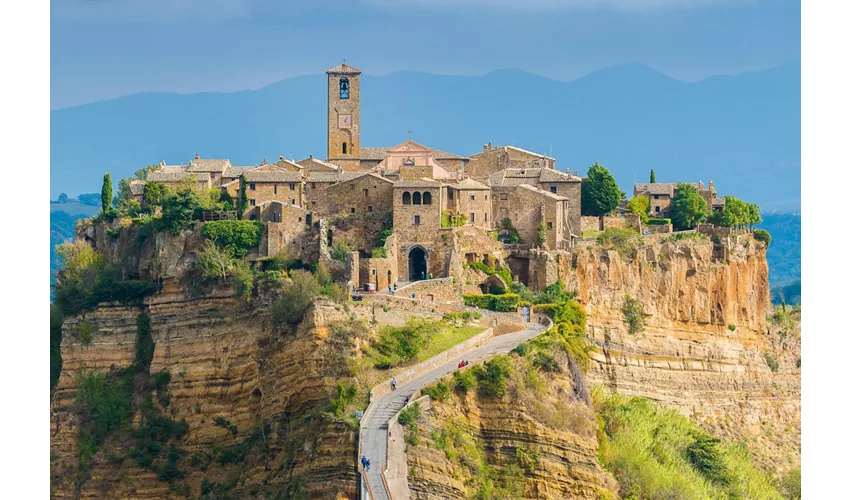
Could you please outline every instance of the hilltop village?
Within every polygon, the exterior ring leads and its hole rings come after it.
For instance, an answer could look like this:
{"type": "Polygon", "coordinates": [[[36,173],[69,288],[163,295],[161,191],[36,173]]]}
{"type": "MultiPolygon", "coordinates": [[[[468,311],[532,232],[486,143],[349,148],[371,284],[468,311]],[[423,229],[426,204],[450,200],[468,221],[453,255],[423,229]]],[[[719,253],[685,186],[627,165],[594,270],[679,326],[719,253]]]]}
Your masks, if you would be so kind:
{"type": "MultiPolygon", "coordinates": [[[[387,289],[394,285],[429,278],[461,278],[461,265],[479,262],[496,269],[507,266],[511,274],[530,287],[542,289],[558,280],[558,272],[551,267],[585,235],[610,227],[631,227],[642,232],[671,232],[670,207],[679,183],[634,184],[634,196],[650,200],[645,214],[637,217],[627,206],[625,195],[611,217],[582,217],[582,180],[577,171],[558,171],[554,158],[513,146],[484,145],[480,152],[468,155],[445,152],[408,140],[390,148],[360,146],[360,71],[344,63],[328,70],[327,157],[323,159],[310,157],[297,161],[281,157],[275,163],[264,160],[256,166],[235,166],[227,159],[208,159],[197,155],[182,166],[163,163],[150,167],[124,185],[127,200],[143,211],[166,190],[191,189],[199,193],[218,191],[230,210],[205,210],[200,220],[239,219],[262,221],[266,229],[255,258],[262,259],[284,252],[310,261],[329,260],[333,250],[350,252],[345,274],[355,288],[387,289]],[[646,215],[657,218],[658,224],[647,224],[646,215]]],[[[706,189],[701,182],[691,184],[715,211],[724,206],[711,181],[706,189]]]]}

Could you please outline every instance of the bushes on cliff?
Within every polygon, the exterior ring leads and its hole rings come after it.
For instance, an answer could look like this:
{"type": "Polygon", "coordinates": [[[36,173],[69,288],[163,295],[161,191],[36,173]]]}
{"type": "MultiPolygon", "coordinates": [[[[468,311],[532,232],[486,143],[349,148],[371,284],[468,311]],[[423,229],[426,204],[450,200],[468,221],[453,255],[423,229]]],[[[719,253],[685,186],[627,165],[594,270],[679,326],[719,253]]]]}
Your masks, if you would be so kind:
{"type": "Polygon", "coordinates": [[[755,240],[764,243],[767,248],[770,244],[771,240],[771,236],[769,232],[765,230],[761,229],[755,229],[753,232],[753,236],[755,240]]]}
{"type": "Polygon", "coordinates": [[[312,273],[302,270],[294,270],[291,274],[291,281],[284,286],[279,299],[274,302],[271,308],[272,321],[275,326],[287,325],[296,325],[301,322],[310,304],[319,293],[321,288],[317,279],[312,273]]]}
{"type": "Polygon", "coordinates": [[[478,306],[479,308],[492,310],[496,311],[507,312],[515,311],[521,299],[519,295],[510,293],[512,294],[499,294],[463,295],[464,303],[467,306],[478,306]]]}
{"type": "Polygon", "coordinates": [[[770,479],[753,464],[745,445],[738,443],[726,443],[712,437],[682,415],[672,410],[665,409],[644,398],[631,398],[617,395],[606,396],[599,390],[594,390],[593,399],[600,418],[600,462],[613,473],[619,484],[621,497],[698,499],[702,498],[752,498],[775,499],[782,498],[770,479]]]}
{"type": "Polygon", "coordinates": [[[161,219],[164,226],[170,230],[172,234],[177,235],[182,230],[190,226],[196,218],[196,213],[200,207],[200,203],[198,198],[195,193],[189,190],[185,190],[175,193],[168,193],[161,199],[162,210],[161,219]]]}
{"type": "Polygon", "coordinates": [[[246,220],[223,220],[219,221],[212,221],[204,223],[201,228],[201,232],[203,236],[211,240],[217,245],[231,252],[234,257],[241,258],[248,254],[252,249],[257,248],[260,244],[264,227],[262,222],[246,220]]]}
{"type": "Polygon", "coordinates": [[[600,246],[607,249],[611,249],[617,252],[622,256],[628,258],[633,258],[635,255],[639,246],[643,244],[643,239],[641,235],[632,229],[608,228],[597,236],[597,241],[600,246]]]}
{"type": "Polygon", "coordinates": [[[383,327],[373,347],[381,356],[375,366],[382,369],[392,367],[414,358],[427,346],[431,338],[439,330],[439,324],[416,318],[407,321],[405,325],[400,327],[390,326],[383,327]]]}
{"type": "Polygon", "coordinates": [[[484,363],[484,369],[476,372],[480,394],[486,397],[500,397],[504,395],[506,391],[508,377],[511,372],[510,358],[505,355],[498,355],[484,363]]]}
{"type": "Polygon", "coordinates": [[[330,249],[330,255],[333,260],[340,262],[345,262],[347,257],[348,253],[356,250],[345,241],[341,241],[335,243],[330,249]]]}
{"type": "Polygon", "coordinates": [[[627,328],[629,334],[636,334],[643,330],[644,326],[644,321],[646,316],[643,310],[643,306],[639,300],[628,295],[626,295],[621,309],[627,328]]]}

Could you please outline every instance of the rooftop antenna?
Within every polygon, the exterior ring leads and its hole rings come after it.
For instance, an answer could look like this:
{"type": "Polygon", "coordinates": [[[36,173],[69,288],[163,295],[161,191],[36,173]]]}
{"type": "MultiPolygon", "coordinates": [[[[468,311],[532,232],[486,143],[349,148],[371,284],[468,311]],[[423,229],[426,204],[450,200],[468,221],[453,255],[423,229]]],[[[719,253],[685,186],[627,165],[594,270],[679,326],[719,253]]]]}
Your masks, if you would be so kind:
{"type": "Polygon", "coordinates": [[[345,59],[343,59],[343,65],[345,65],[347,60],[345,59]]]}
{"type": "Polygon", "coordinates": [[[412,132],[412,131],[409,127],[408,129],[408,140],[411,140],[412,132]]]}

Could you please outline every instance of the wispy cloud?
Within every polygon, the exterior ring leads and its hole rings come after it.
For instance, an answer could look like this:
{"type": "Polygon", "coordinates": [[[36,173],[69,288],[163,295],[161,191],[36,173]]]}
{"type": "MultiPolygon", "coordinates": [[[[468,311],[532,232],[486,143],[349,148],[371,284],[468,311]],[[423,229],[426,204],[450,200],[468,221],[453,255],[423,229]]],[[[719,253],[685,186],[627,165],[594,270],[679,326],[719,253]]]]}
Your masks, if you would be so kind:
{"type": "Polygon", "coordinates": [[[250,0],[51,0],[51,18],[63,20],[93,21],[170,21],[192,19],[212,20],[249,18],[251,14],[250,0]]]}

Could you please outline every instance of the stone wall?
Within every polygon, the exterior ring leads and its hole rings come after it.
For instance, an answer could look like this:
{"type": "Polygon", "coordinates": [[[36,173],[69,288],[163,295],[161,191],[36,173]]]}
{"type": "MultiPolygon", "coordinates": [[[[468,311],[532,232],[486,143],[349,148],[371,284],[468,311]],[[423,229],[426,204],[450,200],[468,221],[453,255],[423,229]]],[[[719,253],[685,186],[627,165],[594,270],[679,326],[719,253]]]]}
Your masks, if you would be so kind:
{"type": "Polygon", "coordinates": [[[400,288],[394,292],[395,296],[414,298],[419,299],[425,302],[444,302],[459,301],[458,295],[454,288],[451,277],[418,281],[400,288]]]}
{"type": "Polygon", "coordinates": [[[343,242],[356,249],[361,250],[366,254],[370,254],[378,242],[384,224],[389,224],[390,214],[386,212],[374,213],[358,213],[345,216],[337,216],[328,221],[328,228],[331,232],[331,245],[343,242]]]}
{"type": "Polygon", "coordinates": [[[582,232],[589,231],[595,231],[602,230],[600,218],[597,216],[580,216],[580,226],[582,232]]]}
{"type": "Polygon", "coordinates": [[[456,205],[456,211],[467,215],[469,224],[489,230],[494,227],[492,219],[491,210],[490,189],[473,190],[465,189],[463,190],[454,190],[454,194],[456,205]]]}
{"type": "Polygon", "coordinates": [[[368,174],[330,186],[327,190],[329,213],[334,214],[372,213],[387,212],[392,211],[392,182],[373,174],[368,174]]]}
{"type": "Polygon", "coordinates": [[[423,248],[428,256],[427,263],[429,272],[435,277],[444,277],[447,272],[447,253],[451,244],[449,236],[441,236],[441,190],[438,185],[434,187],[398,188],[394,189],[393,218],[393,231],[396,238],[396,251],[397,267],[401,281],[409,281],[408,270],[408,254],[414,247],[419,246],[423,248]],[[428,205],[402,204],[402,192],[431,192],[432,202],[428,205]],[[418,215],[419,224],[414,223],[418,215]]]}
{"type": "Polygon", "coordinates": [[[416,180],[424,178],[433,178],[433,166],[403,166],[399,168],[399,179],[404,180],[416,180]]]}
{"type": "MultiPolygon", "coordinates": [[[[268,201],[277,201],[298,206],[303,206],[302,186],[302,182],[249,182],[245,184],[249,201],[249,207],[254,207],[262,204],[268,201]],[[252,185],[255,189],[250,189],[252,185]]],[[[235,182],[227,186],[226,190],[234,200],[239,198],[239,182],[235,182]]]]}
{"type": "Polygon", "coordinates": [[[326,216],[330,214],[330,204],[327,190],[334,182],[315,182],[308,179],[305,181],[304,188],[305,209],[306,208],[321,216],[326,216]]]}

